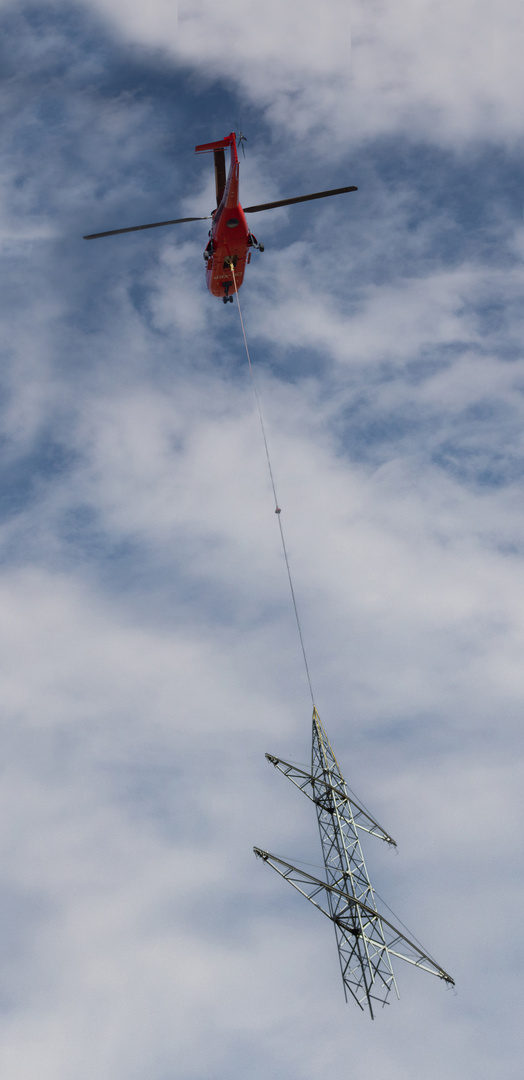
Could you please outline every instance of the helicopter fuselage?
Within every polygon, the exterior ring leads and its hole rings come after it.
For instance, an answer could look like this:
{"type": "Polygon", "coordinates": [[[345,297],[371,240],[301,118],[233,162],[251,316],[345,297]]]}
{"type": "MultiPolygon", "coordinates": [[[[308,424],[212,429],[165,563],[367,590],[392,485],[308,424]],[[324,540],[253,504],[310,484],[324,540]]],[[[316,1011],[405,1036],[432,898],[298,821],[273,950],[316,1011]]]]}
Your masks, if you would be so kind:
{"type": "Polygon", "coordinates": [[[251,249],[258,246],[256,239],[250,232],[245,214],[239,201],[239,164],[235,134],[232,133],[224,139],[217,142],[196,147],[196,153],[213,151],[215,156],[215,171],[217,198],[217,208],[213,213],[213,222],[209,235],[210,239],[204,253],[206,264],[206,281],[209,291],[215,296],[223,298],[224,302],[232,300],[235,293],[235,280],[237,289],[241,286],[244,277],[245,269],[251,258],[251,249]],[[228,145],[230,149],[230,163],[229,172],[226,180],[224,150],[228,145]]]}

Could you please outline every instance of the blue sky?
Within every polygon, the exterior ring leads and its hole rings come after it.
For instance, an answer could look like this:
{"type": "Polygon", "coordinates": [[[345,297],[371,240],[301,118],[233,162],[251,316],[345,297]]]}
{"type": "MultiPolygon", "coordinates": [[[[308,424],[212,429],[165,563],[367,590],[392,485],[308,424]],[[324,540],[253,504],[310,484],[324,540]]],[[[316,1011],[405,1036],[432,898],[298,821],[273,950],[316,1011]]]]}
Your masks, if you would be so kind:
{"type": "Polygon", "coordinates": [[[496,15],[481,1],[368,5],[330,0],[283,14],[277,3],[179,4],[93,3],[2,5],[2,168],[0,229],[4,305],[0,389],[0,610],[3,766],[1,786],[0,1071],[12,1080],[198,1080],[236,1076],[313,1079],[322,1070],[386,1080],[518,1078],[521,1071],[520,955],[515,931],[522,902],[521,805],[524,618],[522,267],[523,252],[521,11],[515,0],[501,0],[496,15]],[[365,854],[378,892],[457,981],[456,994],[421,972],[396,966],[401,996],[372,1023],[343,999],[332,927],[252,856],[252,844],[318,865],[320,853],[312,808],[264,760],[265,750],[304,763],[310,756],[310,708],[237,311],[206,294],[204,275],[205,222],[85,244],[83,233],[210,211],[213,205],[212,162],[194,155],[195,144],[224,136],[240,122],[248,138],[240,177],[245,204],[355,183],[355,195],[258,215],[252,225],[266,252],[253,258],[240,296],[268,432],[317,705],[348,782],[399,842],[398,858],[370,838],[365,854]]]}

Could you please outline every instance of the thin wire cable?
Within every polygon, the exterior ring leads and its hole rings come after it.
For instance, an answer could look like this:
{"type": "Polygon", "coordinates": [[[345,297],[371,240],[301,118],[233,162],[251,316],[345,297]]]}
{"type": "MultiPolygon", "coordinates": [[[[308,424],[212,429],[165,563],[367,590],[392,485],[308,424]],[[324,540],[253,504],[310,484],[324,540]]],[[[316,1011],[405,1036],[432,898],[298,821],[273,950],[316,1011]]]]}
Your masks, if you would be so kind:
{"type": "Polygon", "coordinates": [[[276,489],[266,433],[258,392],[251,361],[239,299],[235,273],[232,259],[230,265],[232,273],[241,326],[249,369],[253,386],[262,433],[273,495],[285,562],[297,627],[306,673],[309,689],[313,706],[315,709],[315,702],[310,674],[298,610],[281,519],[281,509],[278,503],[276,489]]]}

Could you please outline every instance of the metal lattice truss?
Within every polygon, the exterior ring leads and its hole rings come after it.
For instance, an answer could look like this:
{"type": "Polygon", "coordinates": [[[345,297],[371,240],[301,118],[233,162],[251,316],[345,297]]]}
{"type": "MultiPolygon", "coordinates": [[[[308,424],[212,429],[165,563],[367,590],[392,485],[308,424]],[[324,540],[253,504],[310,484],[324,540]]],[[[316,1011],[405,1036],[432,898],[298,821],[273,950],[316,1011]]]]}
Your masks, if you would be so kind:
{"type": "Polygon", "coordinates": [[[392,987],[398,993],[392,966],[392,956],[398,957],[443,979],[447,984],[454,985],[454,980],[428,955],[378,912],[363,856],[357,830],[374,835],[395,846],[395,841],[349,794],[343,777],[318,714],[314,708],[313,715],[312,762],[311,773],[267,753],[266,758],[312,800],[316,807],[327,881],[323,881],[256,847],[255,854],[266,862],[331,920],[334,924],[346,1001],[348,991],[363,1010],[367,1006],[373,1018],[373,1003],[385,1005],[392,987]]]}

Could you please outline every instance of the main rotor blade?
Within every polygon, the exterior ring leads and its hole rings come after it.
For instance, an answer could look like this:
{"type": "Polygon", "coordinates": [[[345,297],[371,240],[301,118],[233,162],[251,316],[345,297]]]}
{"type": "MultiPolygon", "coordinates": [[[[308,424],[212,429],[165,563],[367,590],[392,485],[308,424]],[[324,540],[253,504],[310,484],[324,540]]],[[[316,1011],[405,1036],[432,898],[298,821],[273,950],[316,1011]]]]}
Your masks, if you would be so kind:
{"type": "Polygon", "coordinates": [[[248,207],[243,207],[245,213],[252,212],[257,212],[265,210],[321,198],[359,190],[354,186],[350,186],[301,196],[248,207]]]}
{"type": "Polygon", "coordinates": [[[201,217],[189,217],[158,222],[108,231],[95,234],[91,234],[83,237],[85,239],[92,239],[143,230],[180,223],[197,221],[210,219],[211,215],[201,217]]]}

